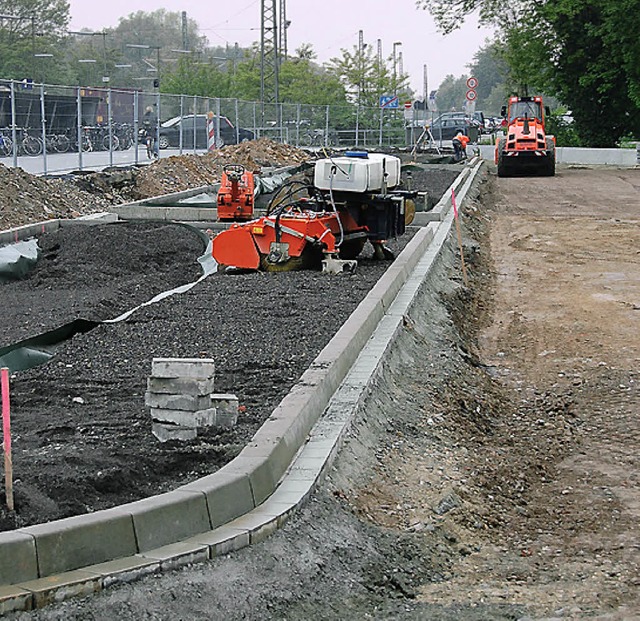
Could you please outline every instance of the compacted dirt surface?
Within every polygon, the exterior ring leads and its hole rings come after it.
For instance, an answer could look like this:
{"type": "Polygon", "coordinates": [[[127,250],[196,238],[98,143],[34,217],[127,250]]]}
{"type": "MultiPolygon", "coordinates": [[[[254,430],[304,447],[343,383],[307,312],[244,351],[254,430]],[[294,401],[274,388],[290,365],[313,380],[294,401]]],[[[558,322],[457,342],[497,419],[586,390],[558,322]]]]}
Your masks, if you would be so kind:
{"type": "MultiPolygon", "coordinates": [[[[640,619],[639,425],[640,297],[640,170],[559,168],[556,177],[497,179],[491,170],[477,187],[478,195],[460,214],[468,287],[463,285],[456,235],[452,235],[361,408],[332,470],[311,501],[268,541],[218,559],[109,590],[87,599],[71,600],[39,611],[9,615],[13,619],[65,620],[156,619],[356,619],[465,620],[640,619]]],[[[58,362],[70,387],[78,376],[83,390],[90,360],[82,354],[88,340],[109,344],[108,331],[85,334],[58,362]]],[[[156,339],[168,329],[176,341],[177,317],[192,317],[193,307],[183,295],[169,303],[174,323],[152,333],[156,339]]],[[[271,358],[266,368],[258,368],[263,356],[256,355],[232,377],[271,374],[289,360],[271,358]]],[[[52,445],[48,439],[39,450],[43,453],[111,422],[103,413],[97,425],[84,431],[73,425],[52,445]]],[[[295,297],[313,300],[327,281],[307,273],[295,297]]],[[[238,317],[239,328],[252,331],[254,345],[275,336],[264,334],[262,318],[238,317]]],[[[278,308],[281,329],[312,311],[278,308]]],[[[265,282],[277,292],[286,286],[279,276],[255,276],[249,283],[265,282]]],[[[143,328],[161,319],[152,306],[137,320],[143,328]]],[[[348,299],[333,282],[320,298],[348,299]]],[[[136,342],[135,323],[117,338],[136,342]]],[[[311,337],[312,325],[304,325],[295,342],[311,337]]],[[[314,322],[338,311],[323,305],[314,322]]],[[[126,359],[117,362],[118,375],[128,376],[126,359]]],[[[102,451],[106,435],[100,434],[91,451],[102,451]]],[[[264,398],[256,398],[247,409],[258,409],[264,398]]],[[[37,397],[25,390],[23,406],[37,397]]],[[[221,300],[197,302],[215,309],[221,300]]],[[[116,491],[127,482],[115,479],[116,491]]],[[[204,313],[192,320],[206,323],[204,313]]],[[[247,290],[239,279],[236,291],[247,290]]]]}

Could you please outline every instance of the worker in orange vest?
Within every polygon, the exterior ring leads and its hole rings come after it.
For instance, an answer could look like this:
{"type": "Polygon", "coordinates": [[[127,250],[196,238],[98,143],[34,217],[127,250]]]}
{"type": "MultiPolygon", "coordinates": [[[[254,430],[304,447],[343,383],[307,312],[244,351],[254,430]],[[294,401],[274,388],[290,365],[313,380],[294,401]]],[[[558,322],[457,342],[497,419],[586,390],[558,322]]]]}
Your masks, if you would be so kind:
{"type": "Polygon", "coordinates": [[[467,158],[466,148],[470,140],[470,138],[461,131],[459,131],[452,140],[454,151],[454,160],[457,162],[467,158]]]}

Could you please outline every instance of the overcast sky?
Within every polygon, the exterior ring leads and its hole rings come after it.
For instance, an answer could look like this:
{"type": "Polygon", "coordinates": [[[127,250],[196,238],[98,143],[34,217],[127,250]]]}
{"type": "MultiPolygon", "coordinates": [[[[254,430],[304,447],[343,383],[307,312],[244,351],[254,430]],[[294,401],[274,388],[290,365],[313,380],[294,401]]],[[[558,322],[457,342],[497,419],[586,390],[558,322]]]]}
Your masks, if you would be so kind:
{"type": "MultiPolygon", "coordinates": [[[[467,65],[492,32],[477,26],[476,20],[468,20],[459,31],[445,37],[439,34],[431,17],[426,11],[415,8],[415,0],[287,0],[287,19],[292,22],[288,30],[288,48],[292,52],[303,43],[311,43],[320,63],[340,55],[341,48],[351,49],[358,44],[359,29],[363,31],[364,42],[377,49],[377,41],[381,38],[384,57],[391,56],[394,42],[402,42],[396,48],[399,57],[401,51],[404,72],[410,74],[410,84],[420,97],[424,89],[424,67],[427,66],[427,85],[429,91],[434,90],[449,73],[458,76],[468,73],[467,65]]],[[[70,0],[71,30],[86,28],[94,30],[116,26],[120,18],[138,11],[151,12],[160,8],[177,12],[184,11],[199,24],[200,32],[206,36],[212,45],[237,44],[243,47],[260,40],[261,0],[210,1],[206,0],[107,0],[97,4],[88,0],[70,0]]]]}

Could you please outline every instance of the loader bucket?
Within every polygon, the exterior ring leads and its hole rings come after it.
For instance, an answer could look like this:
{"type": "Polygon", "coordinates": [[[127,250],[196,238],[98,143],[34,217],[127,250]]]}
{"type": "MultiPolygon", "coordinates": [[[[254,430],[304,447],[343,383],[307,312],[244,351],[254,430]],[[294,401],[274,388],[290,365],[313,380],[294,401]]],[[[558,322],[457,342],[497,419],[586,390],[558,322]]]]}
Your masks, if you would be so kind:
{"type": "Polygon", "coordinates": [[[242,226],[235,225],[230,228],[218,234],[212,241],[212,255],[218,264],[224,266],[229,266],[241,269],[245,269],[258,270],[260,263],[260,256],[257,249],[250,229],[242,226]]]}

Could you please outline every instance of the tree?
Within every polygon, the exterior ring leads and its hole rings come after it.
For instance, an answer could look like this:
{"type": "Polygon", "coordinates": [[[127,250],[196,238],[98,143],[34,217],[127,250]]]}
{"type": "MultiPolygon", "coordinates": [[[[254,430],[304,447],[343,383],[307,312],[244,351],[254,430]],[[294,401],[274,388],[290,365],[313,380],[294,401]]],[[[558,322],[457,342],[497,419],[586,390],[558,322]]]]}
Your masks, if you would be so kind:
{"type": "Polygon", "coordinates": [[[460,111],[465,102],[465,96],[468,89],[466,83],[468,76],[464,75],[457,78],[451,74],[448,74],[440,85],[437,92],[436,101],[438,110],[442,112],[446,112],[454,110],[460,111]]]}
{"type": "Polygon", "coordinates": [[[374,54],[372,46],[366,44],[362,50],[355,46],[352,51],[341,49],[342,57],[333,57],[328,64],[328,71],[338,78],[346,91],[348,100],[362,107],[378,108],[380,95],[395,94],[401,99],[406,99],[410,94],[408,87],[408,78],[407,74],[397,75],[390,66],[393,62],[392,58],[380,59],[374,54]]]}
{"type": "Polygon", "coordinates": [[[472,62],[469,66],[470,73],[478,80],[476,109],[484,110],[485,114],[491,112],[496,116],[505,100],[505,83],[509,74],[509,67],[504,59],[502,45],[496,41],[485,41],[485,45],[475,54],[472,62]],[[495,100],[496,96],[501,97],[498,104],[495,100]]]}
{"type": "MultiPolygon", "coordinates": [[[[34,55],[54,48],[60,41],[68,26],[69,20],[69,6],[66,0],[0,0],[0,34],[0,75],[6,79],[22,79],[26,77],[35,78],[34,73],[36,62],[34,55]]],[[[46,71],[49,77],[57,71],[58,67],[54,62],[46,71]]]]}
{"type": "Polygon", "coordinates": [[[640,21],[639,0],[516,0],[508,5],[491,0],[418,0],[420,5],[431,10],[442,31],[449,32],[470,12],[479,10],[482,23],[500,24],[504,35],[504,57],[510,69],[509,86],[521,93],[526,87],[557,96],[572,112],[578,133],[588,146],[614,146],[621,137],[631,131],[640,136],[640,70],[637,59],[640,55],[640,43],[637,36],[640,21]]]}

